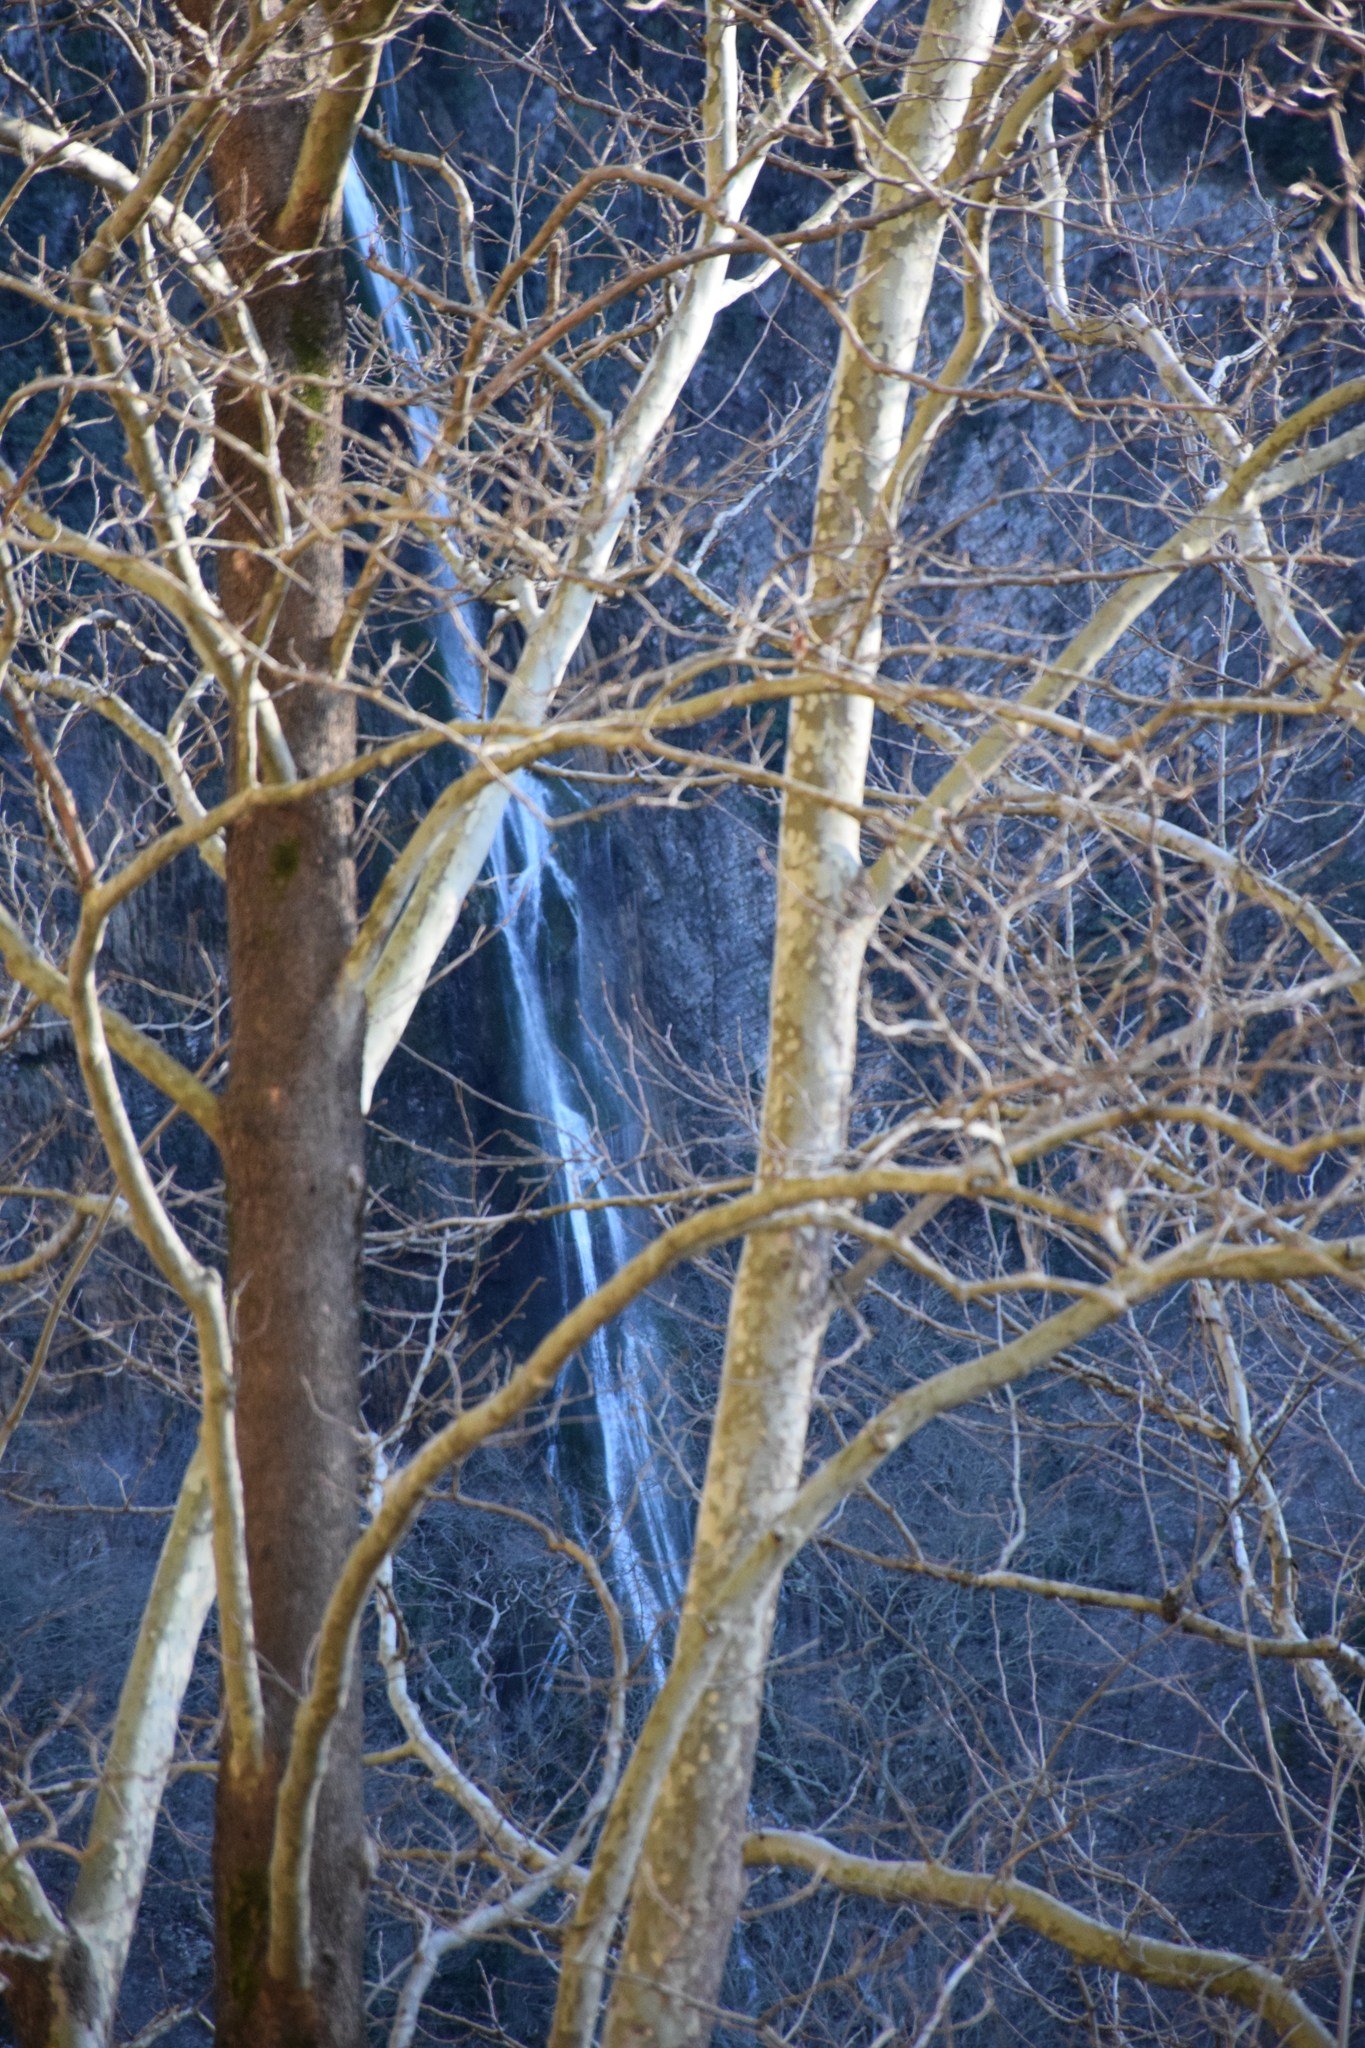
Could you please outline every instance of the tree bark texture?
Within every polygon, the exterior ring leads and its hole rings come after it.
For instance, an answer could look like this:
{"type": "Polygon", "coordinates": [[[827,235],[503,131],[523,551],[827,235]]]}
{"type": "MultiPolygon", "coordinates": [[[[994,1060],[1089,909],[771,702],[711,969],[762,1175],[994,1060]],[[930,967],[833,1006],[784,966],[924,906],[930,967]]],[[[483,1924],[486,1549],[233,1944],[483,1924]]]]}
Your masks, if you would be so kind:
{"type": "MultiPolygon", "coordinates": [[[[351,798],[346,790],[249,814],[228,833],[227,872],[232,1041],[224,1140],[237,1384],[236,1426],[245,1501],[248,1566],[265,1708],[265,1767],[256,1774],[228,1753],[220,1773],[215,1857],[219,2042],[230,2048],[358,2048],[363,2038],[362,1964],[366,1869],[358,1700],[354,1698],[331,1738],[312,1877],[313,1995],[272,1984],[265,1969],[269,1861],[277,1786],[325,1602],[357,1531],[357,1437],[360,1342],[359,1266],[364,1154],[360,1091],[363,1008],[342,970],[356,927],[351,798]]],[[[337,232],[299,254],[271,248],[270,229],[286,198],[304,129],[307,99],[279,96],[234,116],[215,147],[212,169],[220,220],[268,361],[277,378],[278,460],[295,531],[317,535],[294,558],[288,588],[264,636],[271,657],[261,671],[300,775],[315,774],[352,756],[355,725],[350,697],[327,682],[331,638],[341,613],[344,563],[338,525],[346,286],[337,232]]],[[[258,394],[242,388],[223,403],[221,600],[232,623],[255,642],[278,563],[279,531],[259,458],[264,440],[258,394]]],[[[236,779],[249,773],[249,714],[239,705],[236,779]]]]}
{"type": "Polygon", "coordinates": [[[52,1965],[45,1959],[12,1956],[5,1959],[5,2010],[19,2048],[43,2048],[48,2041],[55,2010],[52,1988],[52,1965]]]}
{"type": "MultiPolygon", "coordinates": [[[[870,929],[854,807],[862,804],[872,717],[871,698],[832,691],[791,702],[759,1178],[819,1172],[835,1165],[846,1143],[862,962],[870,929]]],[[[690,1724],[660,1794],[634,1887],[629,1924],[608,2014],[605,2048],[666,2048],[709,2040],[742,1886],[741,1849],[776,1601],[775,1592],[742,1619],[690,1724]]],[[[908,386],[901,375],[913,367],[946,219],[942,204],[932,203],[868,232],[848,316],[859,344],[841,341],[815,516],[807,601],[813,664],[831,675],[874,668],[880,652],[879,583],[897,516],[885,499],[904,431],[908,386]]],[[[678,1647],[682,1659],[701,1648],[697,1615],[737,1560],[780,1515],[799,1483],[814,1373],[828,1320],[829,1233],[814,1229],[772,1228],[746,1241],[730,1313],[724,1370],[678,1647]]],[[[952,161],[975,79],[996,35],[1001,0],[933,0],[886,139],[884,182],[873,193],[872,212],[900,205],[917,175],[932,189],[952,161]]]]}

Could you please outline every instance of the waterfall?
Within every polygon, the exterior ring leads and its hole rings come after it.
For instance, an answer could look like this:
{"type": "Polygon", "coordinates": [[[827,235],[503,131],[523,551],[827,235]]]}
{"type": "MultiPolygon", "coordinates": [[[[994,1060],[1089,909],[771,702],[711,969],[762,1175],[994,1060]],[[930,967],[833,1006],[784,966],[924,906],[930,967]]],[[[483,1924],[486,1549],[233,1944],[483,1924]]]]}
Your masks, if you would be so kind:
{"type": "MultiPolygon", "coordinates": [[[[544,925],[544,888],[549,880],[578,924],[576,890],[556,858],[542,813],[546,794],[533,777],[519,774],[491,858],[491,874],[515,1020],[517,1093],[546,1153],[560,1160],[554,1194],[564,1211],[552,1220],[561,1314],[586,1296],[631,1255],[626,1225],[601,1177],[600,1153],[579,1079],[594,1051],[585,1032],[570,1057],[551,1029],[537,944],[544,925]],[[583,1201],[605,1198],[608,1204],[585,1211],[583,1201]]],[[[663,1682],[667,1620],[681,1598],[691,1540],[682,1508],[647,1478],[651,1449],[644,1399],[663,1385],[650,1357],[644,1305],[638,1304],[611,1333],[598,1332],[583,1355],[612,1539],[612,1576],[629,1634],[656,1684],[663,1682]]],[[[409,194],[401,166],[394,167],[394,199],[399,243],[391,249],[370,189],[353,157],[344,186],[345,222],[350,242],[366,261],[372,308],[395,358],[420,370],[421,352],[396,275],[415,276],[417,263],[409,194]]],[[[474,609],[445,562],[433,553],[428,572],[432,585],[446,596],[432,620],[435,651],[454,717],[478,712],[483,678],[476,655],[474,609]]],[[[406,408],[414,460],[421,465],[437,446],[441,426],[433,408],[415,401],[406,408]]],[[[552,1444],[551,1464],[581,1525],[590,1521],[552,1444]]],[[[449,502],[434,482],[429,502],[438,519],[449,516],[449,502]]]]}

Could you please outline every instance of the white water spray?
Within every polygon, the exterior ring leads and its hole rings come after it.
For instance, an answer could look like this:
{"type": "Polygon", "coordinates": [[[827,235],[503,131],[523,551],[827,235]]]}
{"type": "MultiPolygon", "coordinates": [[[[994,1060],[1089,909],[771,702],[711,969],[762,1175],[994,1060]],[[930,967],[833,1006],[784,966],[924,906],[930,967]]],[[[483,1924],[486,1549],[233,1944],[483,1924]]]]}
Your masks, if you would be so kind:
{"type": "MultiPolygon", "coordinates": [[[[536,952],[547,874],[572,913],[577,902],[573,884],[555,858],[534,779],[520,774],[492,851],[491,870],[500,927],[508,952],[521,1092],[546,1151],[558,1159],[564,1213],[553,1221],[562,1307],[567,1310],[594,1290],[631,1255],[625,1225],[600,1177],[600,1154],[572,1067],[551,1032],[536,952]],[[608,1205],[586,1212],[584,1202],[605,1197],[608,1205]]],[[[611,1526],[613,1579],[631,1633],[657,1685],[666,1673],[665,1630],[681,1598],[689,1546],[682,1510],[652,1478],[648,1403],[662,1385],[633,1314],[618,1325],[615,1345],[602,1330],[586,1346],[584,1361],[602,1453],[606,1512],[611,1526]]],[[[399,244],[391,249],[369,188],[353,158],[347,174],[344,197],[347,237],[366,260],[374,310],[394,357],[420,371],[421,353],[398,278],[417,274],[407,181],[395,165],[394,187],[399,244]]],[[[478,712],[483,679],[474,649],[473,608],[445,562],[433,554],[429,581],[446,596],[432,619],[436,652],[456,715],[478,712]]],[[[432,406],[413,401],[406,411],[416,465],[426,464],[439,442],[440,422],[432,406]]],[[[434,482],[428,500],[436,519],[449,521],[449,502],[434,482]]]]}

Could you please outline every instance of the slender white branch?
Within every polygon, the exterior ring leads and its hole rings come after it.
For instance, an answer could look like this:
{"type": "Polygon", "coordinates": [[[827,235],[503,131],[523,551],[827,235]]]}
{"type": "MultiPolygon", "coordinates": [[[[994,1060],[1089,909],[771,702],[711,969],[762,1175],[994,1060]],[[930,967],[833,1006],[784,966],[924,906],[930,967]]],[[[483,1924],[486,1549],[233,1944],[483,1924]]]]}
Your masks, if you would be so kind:
{"type": "MultiPolygon", "coordinates": [[[[1303,1647],[1308,1640],[1300,1622],[1295,1587],[1296,1570],[1292,1542],[1270,1466],[1267,1448],[1256,1441],[1247,1379],[1218,1288],[1207,1279],[1198,1280],[1193,1291],[1198,1317],[1206,1332],[1223,1379],[1235,1448],[1229,1459],[1233,1548],[1245,1598],[1269,1616],[1282,1638],[1303,1647]],[[1272,1572],[1269,1597],[1263,1595],[1239,1539],[1240,1498],[1248,1492],[1258,1507],[1272,1572]]],[[[1299,1668],[1320,1709],[1359,1771],[1365,1764],[1365,1722],[1324,1658],[1308,1656],[1299,1668]]]]}
{"type": "MultiPolygon", "coordinates": [[[[100,1011],[105,1038],[114,1053],[193,1119],[216,1143],[221,1127],[220,1106],[216,1095],[153,1040],[117,1012],[102,1006],[100,1011]]],[[[10,912],[0,904],[0,957],[12,978],[65,1018],[72,1017],[71,988],[65,975],[45,960],[24,936],[10,912]]]]}
{"type": "MultiPolygon", "coordinates": [[[[375,1602],[378,1626],[377,1652],[390,1705],[404,1732],[413,1756],[425,1766],[437,1786],[462,1809],[494,1849],[515,1866],[538,1872],[558,1864],[559,1853],[516,1825],[487,1793],[461,1769],[448,1749],[433,1734],[410,1690],[403,1640],[404,1632],[393,1580],[393,1560],[391,1554],[384,1559],[375,1577],[375,1602]]],[[[388,1469],[380,1444],[372,1439],[375,1481],[371,1491],[371,1512],[380,1508],[388,1469]]]]}
{"type": "Polygon", "coordinates": [[[81,2019],[92,2041],[108,2040],[144,1882],[156,1823],[177,1740],[181,1708],[214,1590],[211,1492],[207,1459],[201,1446],[188,1467],[141,1620],[135,1649],[124,1683],[89,1834],[68,1913],[71,1952],[79,1952],[84,1991],[81,2019]]]}
{"type": "MultiPolygon", "coordinates": [[[[1290,446],[1337,413],[1365,399],[1365,379],[1352,379],[1313,399],[1280,424],[1235,469],[1219,493],[1131,572],[1019,699],[1020,712],[1057,710],[1159,597],[1188,569],[1206,561],[1243,512],[1353,457],[1365,447],[1365,428],[1351,429],[1282,463],[1276,459],[1290,446]]],[[[865,875],[869,908],[883,910],[939,846],[945,824],[955,818],[1019,747],[1022,729],[1017,720],[1001,720],[976,741],[913,809],[896,836],[865,875]]]]}
{"type": "Polygon", "coordinates": [[[1267,875],[1246,860],[1217,845],[1214,841],[1152,815],[1145,816],[1127,806],[1040,789],[1032,785],[1005,781],[1001,791],[1011,810],[1056,816],[1082,827],[1103,826],[1130,840],[1153,847],[1205,869],[1236,894],[1273,910],[1308,942],[1336,973],[1349,976],[1349,990],[1356,1003],[1365,1009],[1365,963],[1310,898],[1267,875]]]}
{"type": "MultiPolygon", "coordinates": [[[[727,299],[728,255],[697,262],[619,419],[606,436],[597,477],[564,555],[553,590],[532,625],[501,709],[502,720],[531,727],[542,724],[589,623],[643,472],[727,299]]],[[[390,868],[353,947],[349,970],[366,994],[367,1020],[362,1091],[367,1106],[495,839],[512,790],[492,785],[473,799],[453,790],[438,799],[390,868]]],[[[758,177],[797,103],[819,75],[819,63],[785,65],[697,226],[697,250],[703,253],[742,217],[758,177]]],[[[731,122],[728,48],[734,29],[715,15],[708,134],[717,138],[707,166],[719,177],[731,122]]],[[[872,1],[857,0],[837,18],[833,32],[842,43],[855,34],[872,1]]]]}
{"type": "MultiPolygon", "coordinates": [[[[1041,103],[1035,119],[1044,194],[1043,214],[1044,272],[1051,325],[1061,337],[1083,346],[1137,347],[1151,362],[1164,388],[1212,447],[1226,479],[1246,460],[1249,450],[1224,409],[1198,382],[1164,332],[1134,303],[1115,314],[1077,320],[1073,313],[1066,278],[1065,249],[1066,194],[1052,124],[1052,95],[1041,103]]],[[[1261,512],[1249,505],[1230,522],[1263,626],[1274,654],[1312,693],[1343,708],[1354,721],[1365,722],[1365,688],[1345,665],[1326,660],[1300,626],[1261,512]]]]}
{"type": "Polygon", "coordinates": [[[235,1444],[230,1334],[221,1278],[191,1255],[155,1187],[130,1124],[113,1069],[95,986],[95,958],[116,893],[95,888],[86,894],[69,968],[70,1013],[82,1075],[103,1143],[140,1242],[193,1317],[198,1341],[204,1402],[204,1436],[213,1501],[213,1538],[223,1655],[224,1689],[233,1741],[234,1768],[246,1772],[258,1770],[263,1752],[263,1707],[254,1647],[245,1545],[242,1485],[235,1444]]]}
{"type": "Polygon", "coordinates": [[[424,1926],[396,2007],[388,2048],[411,2048],[427,1990],[444,1956],[522,1919],[549,1888],[580,1892],[590,1875],[578,1861],[612,1795],[619,1776],[625,1728],[625,1707],[629,1659],[619,1609],[593,1556],[577,1544],[555,1536],[541,1524],[533,1523],[547,1540],[570,1556],[587,1575],[608,1621],[613,1659],[601,1768],[595,1786],[563,1848],[553,1851],[515,1827],[434,1742],[407,1690],[392,1598],[392,1558],[386,1560],[379,1582],[381,1651],[387,1674],[402,1673],[398,1697],[391,1681],[390,1696],[416,1751],[432,1767],[437,1783],[454,1796],[504,1855],[512,1848],[515,1863],[531,1873],[512,1889],[465,1914],[451,1927],[424,1926]],[[385,1626],[392,1628],[385,1655],[385,1626]]]}
{"type": "MultiPolygon", "coordinates": [[[[287,509],[280,495],[270,366],[241,295],[204,231],[186,209],[165,199],[159,181],[174,174],[175,153],[171,143],[141,175],[107,153],[61,131],[23,118],[0,117],[0,150],[17,155],[26,165],[72,171],[118,200],[114,215],[102,225],[82,262],[95,337],[108,356],[113,376],[125,386],[121,414],[132,459],[141,460],[143,480],[168,517],[178,573],[141,578],[130,557],[96,543],[100,565],[114,578],[152,597],[178,621],[199,658],[231,694],[244,676],[268,769],[276,781],[291,781],[295,769],[274,707],[254,673],[254,665],[236,645],[184,542],[185,495],[164,473],[144,403],[130,386],[114,326],[107,316],[96,283],[118,241],[152,224],[167,242],[218,319],[229,347],[239,356],[262,417],[266,470],[280,534],[288,532],[287,509]]],[[[212,408],[208,393],[197,390],[191,403],[211,425],[212,408]]],[[[54,521],[49,544],[59,553],[64,529],[54,521]]],[[[189,109],[190,130],[206,108],[189,109]]],[[[269,33],[283,32],[283,15],[269,33]]],[[[285,12],[299,11],[297,0],[285,12]]]]}
{"type": "MultiPolygon", "coordinates": [[[[204,818],[204,809],[173,740],[141,717],[118,691],[103,690],[61,671],[35,678],[35,684],[49,694],[91,710],[107,720],[157,765],[178,816],[186,823],[196,823],[204,818]]],[[[214,874],[223,877],[226,851],[221,834],[215,833],[198,843],[199,857],[214,874]]]]}
{"type": "Polygon", "coordinates": [[[0,1934],[6,1943],[18,1945],[27,1954],[40,1958],[58,1954],[66,1936],[63,1923],[49,1902],[6,1813],[0,1807],[0,1934]]]}
{"type": "Polygon", "coordinates": [[[1286,1981],[1265,1966],[1236,1953],[1166,1940],[1111,1926],[1018,1879],[960,1870],[929,1861],[894,1861],[848,1854],[823,1838],[806,1833],[766,1829],[746,1836],[743,1855],[749,1869],[784,1869],[890,1905],[921,1905],[962,1913],[1005,1917],[1060,1947],[1080,1963],[1204,1998],[1219,1998],[1267,2020],[1286,2048],[1334,2048],[1328,2031],[1286,1981]]]}

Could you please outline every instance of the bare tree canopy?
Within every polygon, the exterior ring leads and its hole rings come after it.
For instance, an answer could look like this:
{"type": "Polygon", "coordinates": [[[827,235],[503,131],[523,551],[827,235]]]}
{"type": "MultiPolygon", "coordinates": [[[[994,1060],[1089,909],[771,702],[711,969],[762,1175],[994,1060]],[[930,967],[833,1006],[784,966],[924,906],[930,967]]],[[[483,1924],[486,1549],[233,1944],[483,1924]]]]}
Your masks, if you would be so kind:
{"type": "Polygon", "coordinates": [[[549,2048],[1215,2042],[1349,2048],[1365,2026],[1365,1204],[1362,500],[1365,465],[1365,30],[1352,0],[789,0],[585,0],[14,0],[0,31],[0,1509],[7,1551],[0,1797],[0,1978],[16,2048],[545,2041],[549,2048]]]}

